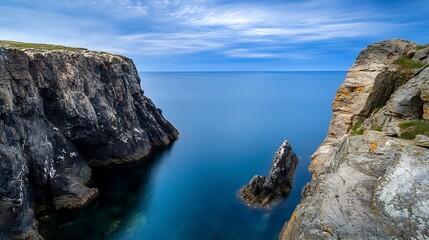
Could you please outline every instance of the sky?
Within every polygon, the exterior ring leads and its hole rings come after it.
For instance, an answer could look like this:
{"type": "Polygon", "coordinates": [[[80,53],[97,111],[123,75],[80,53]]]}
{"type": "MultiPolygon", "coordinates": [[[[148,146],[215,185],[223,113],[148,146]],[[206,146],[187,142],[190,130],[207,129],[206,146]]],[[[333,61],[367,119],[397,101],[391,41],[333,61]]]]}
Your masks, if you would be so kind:
{"type": "Polygon", "coordinates": [[[237,1],[215,0],[73,0],[0,0],[0,39],[18,41],[48,43],[79,47],[125,55],[133,59],[139,71],[346,71],[354,61],[361,50],[372,43],[391,38],[407,39],[420,44],[429,43],[429,0],[297,0],[259,0],[237,1]]]}

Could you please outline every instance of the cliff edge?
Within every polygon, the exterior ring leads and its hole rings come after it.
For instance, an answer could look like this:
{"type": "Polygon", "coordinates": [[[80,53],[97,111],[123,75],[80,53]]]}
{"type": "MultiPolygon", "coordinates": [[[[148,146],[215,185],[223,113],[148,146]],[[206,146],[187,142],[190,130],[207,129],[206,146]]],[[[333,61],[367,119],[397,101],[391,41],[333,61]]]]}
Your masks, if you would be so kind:
{"type": "Polygon", "coordinates": [[[98,191],[88,185],[91,175],[91,166],[117,164],[138,160],[148,155],[153,148],[166,146],[178,137],[178,132],[162,115],[161,110],[157,109],[150,99],[144,96],[137,71],[132,61],[126,57],[81,49],[63,50],[19,49],[0,45],[0,214],[0,239],[42,239],[38,232],[33,210],[39,206],[48,205],[58,209],[71,209],[81,207],[96,196],[98,191]]]}
{"type": "Polygon", "coordinates": [[[394,39],[373,44],[361,52],[356,61],[349,70],[344,82],[338,91],[333,104],[333,115],[326,140],[312,156],[313,160],[309,168],[313,173],[312,181],[303,189],[301,202],[296,208],[291,218],[283,228],[280,239],[429,239],[429,97],[429,45],[422,46],[405,40],[394,39]]]}

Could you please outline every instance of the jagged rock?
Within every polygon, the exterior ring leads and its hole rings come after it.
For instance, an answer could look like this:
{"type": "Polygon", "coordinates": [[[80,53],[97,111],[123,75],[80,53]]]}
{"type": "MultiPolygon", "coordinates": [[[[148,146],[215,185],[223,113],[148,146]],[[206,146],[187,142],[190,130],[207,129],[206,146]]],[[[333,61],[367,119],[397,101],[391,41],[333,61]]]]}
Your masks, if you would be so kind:
{"type": "Polygon", "coordinates": [[[0,232],[0,239],[22,238],[39,239],[33,209],[34,205],[51,205],[57,209],[71,209],[81,207],[97,196],[98,190],[87,185],[91,175],[91,170],[88,165],[106,165],[138,160],[147,155],[153,147],[166,145],[178,137],[177,130],[163,118],[161,112],[142,92],[137,71],[132,61],[125,57],[104,53],[81,50],[72,52],[64,51],[21,50],[0,47],[0,232]]]}
{"type": "Polygon", "coordinates": [[[299,160],[288,142],[286,140],[278,150],[275,155],[271,169],[268,177],[258,176],[259,175],[254,176],[248,184],[241,188],[239,194],[243,201],[250,205],[265,207],[269,206],[274,201],[279,200],[289,193],[293,185],[293,178],[295,170],[299,160]]]}
{"type": "Polygon", "coordinates": [[[328,135],[324,142],[312,156],[313,160],[310,166],[312,172],[324,171],[324,163],[330,157],[329,153],[332,153],[334,148],[342,141],[342,137],[354,126],[352,125],[362,121],[369,116],[375,111],[385,105],[391,95],[401,83],[399,76],[396,72],[397,66],[393,63],[401,56],[411,57],[416,50],[417,45],[409,41],[395,39],[380,42],[371,45],[360,53],[356,61],[349,70],[345,80],[337,92],[333,105],[333,114],[328,132],[328,135]]]}
{"type": "Polygon", "coordinates": [[[386,105],[386,114],[390,116],[394,116],[399,117],[403,119],[421,119],[423,113],[422,109],[423,105],[423,102],[421,98],[422,87],[423,83],[429,81],[429,70],[427,67],[417,75],[402,86],[390,97],[390,99],[386,105]]]}
{"type": "Polygon", "coordinates": [[[428,120],[426,115],[428,98],[429,68],[426,66],[418,70],[410,80],[401,86],[395,84],[395,64],[391,64],[400,56],[422,58],[414,54],[416,47],[413,43],[401,40],[391,40],[371,45],[362,52],[352,67],[339,91],[333,105],[333,117],[327,138],[315,153],[310,169],[314,173],[311,182],[305,187],[302,201],[297,207],[290,220],[285,225],[279,239],[429,239],[429,177],[427,173],[429,168],[429,160],[428,137],[419,135],[412,141],[397,138],[400,133],[399,122],[407,120],[428,120]],[[357,121],[363,121],[362,127],[367,129],[362,135],[354,136],[350,135],[350,127],[357,121]],[[350,85],[368,87],[369,90],[346,92],[341,88],[350,88],[350,85]],[[385,132],[368,130],[374,128],[385,132]]]}
{"type": "Polygon", "coordinates": [[[429,120],[429,80],[427,77],[426,79],[422,84],[421,89],[421,93],[420,97],[423,102],[423,114],[422,118],[425,120],[429,120]]]}
{"type": "Polygon", "coordinates": [[[382,128],[388,135],[395,136],[401,136],[401,129],[397,126],[401,121],[408,120],[415,120],[426,119],[425,112],[429,112],[427,108],[429,105],[426,94],[427,94],[425,89],[429,81],[429,68],[424,68],[419,74],[412,78],[406,83],[400,87],[391,95],[389,100],[383,108],[372,116],[366,119],[365,120],[363,126],[367,129],[372,129],[376,127],[382,128]]]}
{"type": "Polygon", "coordinates": [[[331,164],[331,170],[319,176],[310,183],[312,190],[308,192],[282,231],[281,239],[407,239],[427,239],[429,235],[429,180],[427,173],[429,166],[429,149],[414,146],[409,142],[397,138],[387,137],[384,133],[373,131],[367,131],[361,136],[356,136],[345,139],[336,153],[338,157],[331,164]]]}
{"type": "Polygon", "coordinates": [[[427,47],[422,49],[421,49],[417,51],[416,52],[413,57],[412,59],[415,61],[419,61],[425,63],[425,64],[429,64],[429,58],[428,60],[429,52],[429,47],[427,47]]]}
{"type": "Polygon", "coordinates": [[[421,135],[417,134],[413,141],[413,143],[414,145],[424,147],[429,148],[429,137],[425,135],[421,135]]]}

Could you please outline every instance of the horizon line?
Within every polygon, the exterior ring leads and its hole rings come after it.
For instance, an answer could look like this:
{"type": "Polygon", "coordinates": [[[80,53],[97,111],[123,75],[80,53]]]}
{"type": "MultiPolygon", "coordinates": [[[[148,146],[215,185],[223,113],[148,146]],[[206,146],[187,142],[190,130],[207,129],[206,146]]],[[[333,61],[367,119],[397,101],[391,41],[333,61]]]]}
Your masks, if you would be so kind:
{"type": "Polygon", "coordinates": [[[271,72],[275,73],[275,72],[279,73],[284,72],[346,72],[349,70],[258,70],[254,71],[246,70],[243,71],[237,70],[217,71],[219,70],[203,71],[194,71],[190,70],[192,71],[137,71],[140,73],[240,73],[247,72],[251,73],[266,72],[271,72]]]}

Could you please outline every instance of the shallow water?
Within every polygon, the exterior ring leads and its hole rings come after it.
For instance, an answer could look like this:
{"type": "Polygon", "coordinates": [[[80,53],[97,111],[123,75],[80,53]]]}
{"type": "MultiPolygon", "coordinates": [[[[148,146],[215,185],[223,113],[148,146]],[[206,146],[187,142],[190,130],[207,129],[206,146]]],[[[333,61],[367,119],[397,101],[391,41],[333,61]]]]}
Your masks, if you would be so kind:
{"type": "Polygon", "coordinates": [[[101,190],[101,197],[87,209],[73,214],[66,214],[60,217],[62,223],[73,220],[71,224],[63,225],[55,237],[59,239],[95,239],[202,240],[227,239],[236,240],[277,239],[281,229],[299,202],[302,188],[312,177],[307,170],[311,155],[325,137],[331,115],[331,106],[335,93],[345,76],[346,72],[254,72],[204,73],[141,73],[142,85],[145,92],[163,112],[164,116],[178,128],[181,137],[169,149],[140,164],[96,173],[98,186],[101,190]],[[267,175],[274,154],[285,138],[291,143],[293,149],[300,159],[294,178],[294,188],[285,201],[272,209],[266,210],[251,208],[243,204],[237,196],[237,190],[251,179],[254,174],[267,175]]]}

